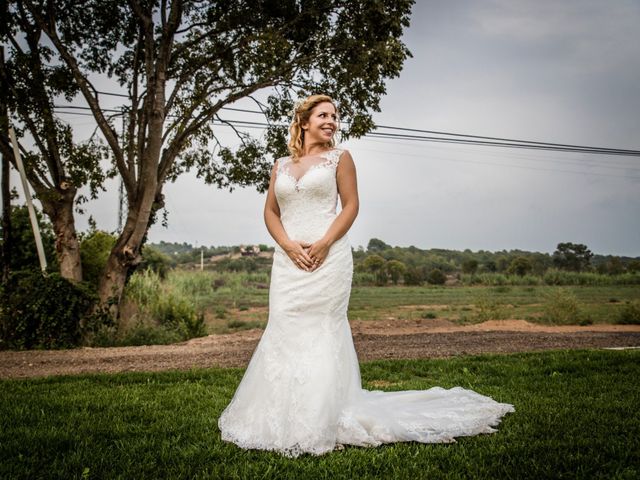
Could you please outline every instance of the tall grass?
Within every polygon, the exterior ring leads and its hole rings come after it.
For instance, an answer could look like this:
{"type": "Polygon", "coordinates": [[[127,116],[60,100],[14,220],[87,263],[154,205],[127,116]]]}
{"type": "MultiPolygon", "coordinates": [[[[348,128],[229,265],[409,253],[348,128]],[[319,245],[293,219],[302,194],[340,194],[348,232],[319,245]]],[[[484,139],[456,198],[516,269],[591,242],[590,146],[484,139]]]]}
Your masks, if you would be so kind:
{"type": "Polygon", "coordinates": [[[640,285],[640,273],[627,273],[615,275],[602,274],[590,272],[575,272],[563,271],[555,269],[549,269],[543,276],[535,275],[510,275],[498,273],[459,274],[459,282],[463,285],[475,285],[498,286],[508,285],[539,286],[545,285],[556,286],[568,286],[575,285],[596,286],[619,285],[640,285]]]}

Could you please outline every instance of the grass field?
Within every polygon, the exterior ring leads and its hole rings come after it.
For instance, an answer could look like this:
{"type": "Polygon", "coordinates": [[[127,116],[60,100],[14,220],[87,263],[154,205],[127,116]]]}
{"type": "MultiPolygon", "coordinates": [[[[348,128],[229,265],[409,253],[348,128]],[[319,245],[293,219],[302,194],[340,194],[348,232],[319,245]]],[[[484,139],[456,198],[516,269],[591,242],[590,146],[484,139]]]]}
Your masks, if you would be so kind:
{"type": "Polygon", "coordinates": [[[371,449],[350,447],[321,457],[305,456],[291,460],[270,452],[244,451],[220,440],[216,419],[230,399],[243,373],[241,369],[211,369],[186,372],[140,373],[0,381],[0,478],[80,478],[139,479],[178,478],[232,478],[351,479],[356,478],[423,479],[485,479],[602,478],[633,479],[640,478],[640,416],[638,410],[640,367],[640,351],[581,350],[407,361],[379,361],[361,365],[364,387],[386,390],[426,389],[433,386],[469,388],[515,406],[516,411],[505,416],[496,434],[460,438],[453,444],[397,444],[371,449]]]}
{"type": "MultiPolygon", "coordinates": [[[[640,289],[636,286],[578,286],[566,287],[544,286],[504,286],[442,287],[426,286],[418,287],[389,286],[385,287],[356,287],[352,289],[348,314],[350,320],[379,320],[441,318],[462,324],[501,319],[522,319],[537,323],[551,324],[556,323],[616,323],[620,311],[629,302],[640,301],[640,289]],[[569,299],[570,305],[559,305],[570,310],[566,320],[560,321],[547,318],[547,312],[559,303],[558,293],[569,299]]],[[[236,299],[231,289],[221,289],[207,299],[206,308],[209,312],[208,325],[211,333],[221,333],[238,329],[266,326],[268,298],[267,291],[244,292],[241,300],[236,299]]]]}

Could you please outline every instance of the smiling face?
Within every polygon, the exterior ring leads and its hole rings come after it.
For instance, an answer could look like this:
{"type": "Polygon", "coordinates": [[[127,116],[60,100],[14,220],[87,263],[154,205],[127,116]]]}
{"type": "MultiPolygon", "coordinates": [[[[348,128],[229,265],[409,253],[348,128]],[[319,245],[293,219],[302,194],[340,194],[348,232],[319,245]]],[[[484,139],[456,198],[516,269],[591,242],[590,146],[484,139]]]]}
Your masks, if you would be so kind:
{"type": "Polygon", "coordinates": [[[307,122],[301,124],[304,131],[304,141],[306,145],[315,144],[325,144],[330,143],[337,130],[338,124],[338,119],[336,109],[332,103],[327,101],[318,104],[311,110],[311,114],[307,122]]]}

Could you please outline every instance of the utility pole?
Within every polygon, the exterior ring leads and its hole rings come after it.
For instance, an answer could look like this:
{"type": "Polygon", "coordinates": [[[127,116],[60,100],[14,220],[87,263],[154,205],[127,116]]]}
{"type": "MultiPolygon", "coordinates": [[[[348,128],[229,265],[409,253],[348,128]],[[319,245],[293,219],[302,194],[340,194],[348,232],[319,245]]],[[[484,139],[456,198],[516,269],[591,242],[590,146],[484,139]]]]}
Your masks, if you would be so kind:
{"type": "MultiPolygon", "coordinates": [[[[6,283],[8,279],[10,270],[9,267],[11,257],[12,235],[11,220],[10,175],[10,162],[7,155],[2,155],[2,183],[1,187],[2,197],[2,260],[3,264],[2,279],[2,283],[6,283]]],[[[8,138],[8,110],[7,105],[4,100],[4,96],[0,96],[0,133],[3,137],[8,138]]],[[[0,71],[4,71],[4,47],[0,45],[0,71]]],[[[0,89],[5,92],[5,87],[1,85],[0,89]]]]}
{"type": "Polygon", "coordinates": [[[32,228],[34,234],[41,270],[46,275],[47,264],[42,241],[41,234],[31,197],[29,186],[20,153],[18,142],[13,127],[9,126],[9,135],[13,148],[14,157],[17,164],[20,175],[28,210],[32,228]]]}
{"type": "MultiPolygon", "coordinates": [[[[123,179],[120,175],[119,188],[119,193],[118,216],[118,232],[122,233],[124,214],[124,184],[123,179]]],[[[122,111],[122,147],[123,151],[126,151],[126,127],[125,110],[123,106],[122,111]]]]}

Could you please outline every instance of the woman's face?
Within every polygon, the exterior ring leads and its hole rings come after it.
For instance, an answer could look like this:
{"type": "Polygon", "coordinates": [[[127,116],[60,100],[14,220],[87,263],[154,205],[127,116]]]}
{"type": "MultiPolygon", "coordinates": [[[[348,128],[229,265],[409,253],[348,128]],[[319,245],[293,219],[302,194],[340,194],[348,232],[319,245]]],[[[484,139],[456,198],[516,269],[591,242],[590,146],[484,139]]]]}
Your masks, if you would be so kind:
{"type": "Polygon", "coordinates": [[[301,126],[305,132],[305,143],[309,142],[316,143],[326,143],[330,142],[337,129],[338,122],[336,109],[331,102],[322,102],[315,106],[311,111],[311,115],[308,121],[301,126]]]}

